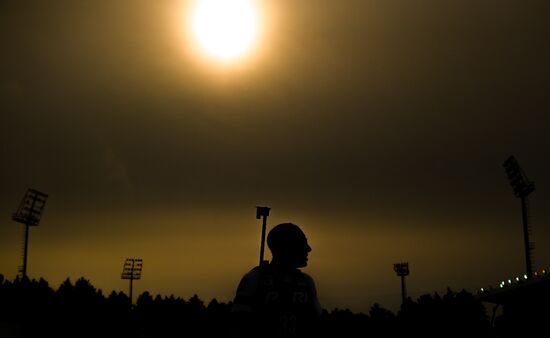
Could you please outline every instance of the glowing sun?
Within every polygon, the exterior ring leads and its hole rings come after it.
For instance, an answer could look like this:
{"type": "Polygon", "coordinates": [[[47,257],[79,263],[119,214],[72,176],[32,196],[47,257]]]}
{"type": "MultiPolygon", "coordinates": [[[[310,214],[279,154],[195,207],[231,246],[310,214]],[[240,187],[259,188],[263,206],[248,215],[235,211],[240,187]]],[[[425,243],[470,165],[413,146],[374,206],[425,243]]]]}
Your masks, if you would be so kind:
{"type": "Polygon", "coordinates": [[[191,14],[191,27],[193,36],[201,50],[211,57],[225,62],[237,59],[245,55],[253,46],[258,34],[259,28],[259,12],[252,0],[197,0],[191,14]]]}

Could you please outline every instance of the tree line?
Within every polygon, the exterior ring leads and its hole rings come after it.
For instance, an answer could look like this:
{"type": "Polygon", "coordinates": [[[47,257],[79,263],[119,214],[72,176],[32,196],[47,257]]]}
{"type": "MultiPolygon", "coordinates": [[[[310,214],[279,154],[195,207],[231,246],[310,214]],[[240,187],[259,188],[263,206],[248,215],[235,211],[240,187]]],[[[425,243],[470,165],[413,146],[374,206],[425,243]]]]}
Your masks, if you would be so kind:
{"type": "MultiPolygon", "coordinates": [[[[197,295],[184,299],[180,297],[153,295],[146,291],[138,296],[135,306],[130,306],[130,301],[126,293],[113,291],[107,295],[92,285],[88,279],[80,278],[73,283],[68,277],[55,291],[43,278],[38,280],[19,277],[12,281],[6,279],[0,273],[0,337],[109,337],[126,338],[201,337],[232,337],[231,302],[225,303],[213,299],[206,303],[197,295]]],[[[370,337],[394,337],[408,335],[427,337],[494,337],[486,309],[473,295],[464,290],[456,292],[449,289],[446,294],[424,294],[416,300],[408,299],[396,314],[375,303],[368,313],[355,313],[347,309],[324,310],[319,324],[321,336],[349,338],[370,337]]]]}

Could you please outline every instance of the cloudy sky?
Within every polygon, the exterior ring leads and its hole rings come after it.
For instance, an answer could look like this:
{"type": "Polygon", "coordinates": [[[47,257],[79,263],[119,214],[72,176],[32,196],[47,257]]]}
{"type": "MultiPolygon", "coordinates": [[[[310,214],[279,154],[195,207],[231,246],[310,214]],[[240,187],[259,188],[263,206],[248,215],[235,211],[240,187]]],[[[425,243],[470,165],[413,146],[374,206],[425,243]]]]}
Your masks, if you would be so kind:
{"type": "Polygon", "coordinates": [[[550,5],[549,1],[379,0],[257,0],[261,29],[252,50],[231,65],[215,62],[200,51],[189,28],[192,1],[99,0],[77,1],[3,0],[0,4],[0,273],[12,279],[21,263],[23,226],[10,220],[28,187],[49,194],[41,226],[30,229],[29,276],[46,278],[55,288],[63,279],[84,276],[104,291],[127,289],[120,276],[125,257],[144,258],[143,279],[135,284],[138,291],[231,300],[240,277],[258,262],[260,222],[255,219],[255,205],[271,206],[269,226],[288,221],[301,225],[314,248],[306,271],[315,278],[323,307],[367,311],[375,301],[395,311],[400,298],[400,282],[393,271],[393,262],[408,261],[412,270],[407,285],[411,296],[464,288],[472,292],[525,272],[520,204],[509,185],[501,163],[513,153],[537,188],[530,199],[536,269],[550,266],[550,61],[550,5]]]}

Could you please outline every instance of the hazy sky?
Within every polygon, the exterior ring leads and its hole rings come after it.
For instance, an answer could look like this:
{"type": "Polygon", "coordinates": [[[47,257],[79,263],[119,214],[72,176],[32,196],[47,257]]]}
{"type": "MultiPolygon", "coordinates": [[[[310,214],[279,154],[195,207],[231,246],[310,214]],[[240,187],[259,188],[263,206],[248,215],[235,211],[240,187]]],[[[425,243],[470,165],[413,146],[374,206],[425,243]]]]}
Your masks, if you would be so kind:
{"type": "Polygon", "coordinates": [[[258,262],[260,222],[255,219],[255,205],[272,206],[269,226],[288,221],[301,225],[313,247],[307,272],[315,278],[323,307],[367,311],[375,301],[394,310],[400,299],[400,281],[393,271],[393,262],[408,261],[412,271],[407,283],[411,295],[464,288],[472,291],[524,273],[523,239],[520,204],[510,189],[501,163],[513,153],[537,188],[530,199],[537,269],[550,265],[550,158],[550,1],[408,0],[259,0],[264,26],[258,43],[246,58],[231,66],[214,64],[198,51],[188,32],[189,1],[155,0],[38,1],[6,0],[0,2],[0,216],[0,273],[13,279],[21,262],[23,227],[10,219],[28,187],[50,194],[41,225],[30,232],[29,276],[47,278],[56,288],[64,278],[84,276],[105,291],[127,289],[120,276],[125,257],[141,257],[144,261],[143,279],[135,284],[136,289],[188,298],[195,292],[205,299],[231,300],[240,277],[258,262]]]}

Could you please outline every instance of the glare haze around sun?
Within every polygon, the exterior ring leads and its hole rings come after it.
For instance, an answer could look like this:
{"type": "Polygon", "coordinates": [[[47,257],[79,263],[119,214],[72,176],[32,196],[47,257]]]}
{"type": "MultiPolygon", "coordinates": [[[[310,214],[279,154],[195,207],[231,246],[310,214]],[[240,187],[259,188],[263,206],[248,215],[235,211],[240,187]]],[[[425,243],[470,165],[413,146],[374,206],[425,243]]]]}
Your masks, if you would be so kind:
{"type": "Polygon", "coordinates": [[[209,57],[225,62],[233,61],[243,56],[252,48],[254,43],[257,38],[259,27],[259,14],[253,0],[197,0],[192,10],[191,19],[191,27],[193,36],[201,50],[209,57]]]}

